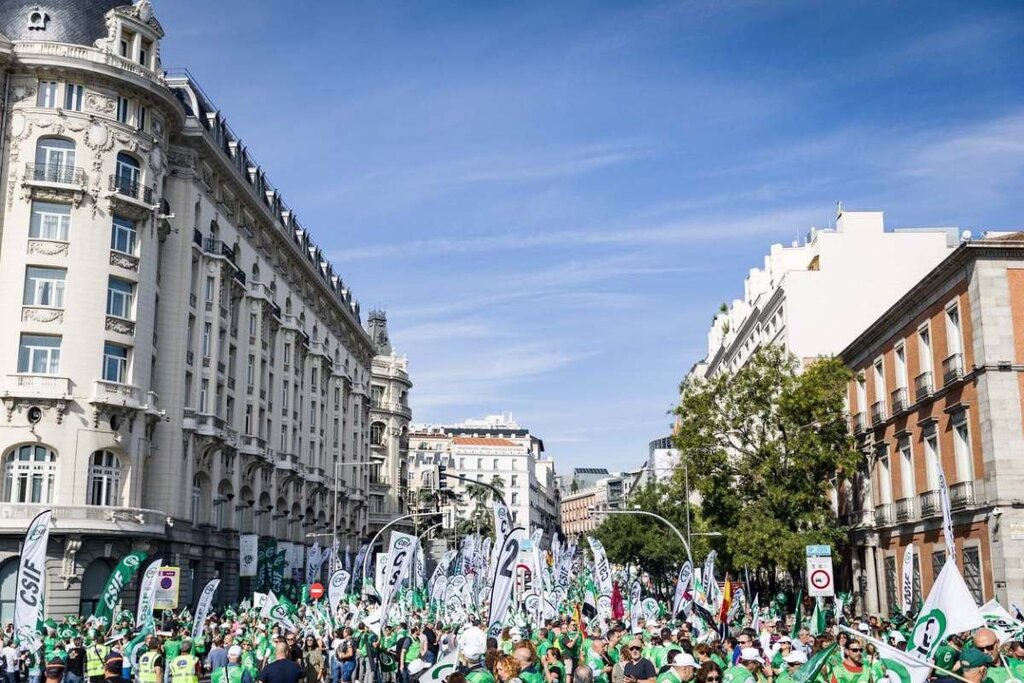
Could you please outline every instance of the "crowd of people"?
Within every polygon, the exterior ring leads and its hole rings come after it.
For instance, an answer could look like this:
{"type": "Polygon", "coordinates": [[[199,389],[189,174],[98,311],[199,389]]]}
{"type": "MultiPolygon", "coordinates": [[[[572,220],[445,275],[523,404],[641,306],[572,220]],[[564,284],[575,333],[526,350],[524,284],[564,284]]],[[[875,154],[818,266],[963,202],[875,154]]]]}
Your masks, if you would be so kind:
{"type": "MultiPolygon", "coordinates": [[[[636,620],[631,627],[618,621],[594,632],[570,615],[547,621],[539,628],[512,626],[489,638],[477,618],[457,624],[434,621],[426,611],[410,613],[405,620],[375,629],[368,625],[376,607],[362,603],[347,605],[331,620],[338,628],[317,628],[312,609],[300,606],[293,632],[255,612],[224,610],[207,618],[200,637],[192,640],[187,622],[158,630],[142,640],[130,630],[110,632],[72,619],[60,624],[48,622],[40,651],[16,648],[8,625],[0,658],[5,683],[193,683],[386,683],[536,683],[862,683],[872,683],[891,677],[875,643],[904,648],[910,625],[876,618],[844,620],[845,630],[833,624],[816,636],[807,629],[791,629],[792,615],[786,620],[747,617],[743,622],[757,626],[697,634],[687,621],[636,620]]],[[[1024,680],[1024,644],[1018,641],[1001,643],[993,630],[985,628],[948,638],[936,653],[932,678],[938,683],[1014,683],[1024,680]]]]}

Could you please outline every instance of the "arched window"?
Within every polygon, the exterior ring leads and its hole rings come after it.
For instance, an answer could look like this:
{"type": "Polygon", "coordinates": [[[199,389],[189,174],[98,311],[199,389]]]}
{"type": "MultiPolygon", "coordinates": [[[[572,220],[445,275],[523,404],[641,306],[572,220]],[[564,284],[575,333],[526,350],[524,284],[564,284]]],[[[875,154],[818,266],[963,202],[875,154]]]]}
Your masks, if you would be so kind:
{"type": "Polygon", "coordinates": [[[8,453],[4,461],[4,479],[3,500],[10,503],[51,503],[52,500],[56,470],[56,453],[45,446],[30,444],[18,447],[8,453]]]}
{"type": "Polygon", "coordinates": [[[239,505],[243,506],[240,511],[239,520],[239,532],[244,533],[251,533],[255,531],[253,524],[255,499],[252,490],[249,486],[243,486],[240,491],[240,496],[239,505]]]}
{"type": "Polygon", "coordinates": [[[88,504],[100,506],[119,506],[120,502],[121,464],[117,455],[110,451],[101,450],[93,453],[90,458],[90,464],[88,476],[88,504]]]}
{"type": "Polygon", "coordinates": [[[371,424],[371,445],[381,446],[384,445],[385,440],[386,426],[383,422],[375,422],[371,424]]]}
{"type": "Polygon", "coordinates": [[[257,282],[260,281],[260,269],[257,263],[253,263],[252,269],[251,273],[253,282],[257,282]]]}
{"type": "Polygon", "coordinates": [[[287,503],[284,498],[278,498],[274,514],[277,518],[276,538],[280,541],[285,541],[288,537],[288,516],[287,503]]]}
{"type": "Polygon", "coordinates": [[[266,491],[260,494],[257,512],[259,513],[259,528],[258,533],[269,536],[271,533],[271,528],[272,506],[270,496],[266,491]]]}
{"type": "Polygon", "coordinates": [[[16,590],[17,576],[19,565],[19,557],[12,557],[2,564],[0,564],[0,623],[12,623],[14,616],[14,611],[16,599],[16,590]]]}
{"type": "Polygon", "coordinates": [[[97,559],[88,565],[83,575],[81,585],[79,614],[93,614],[100,599],[101,595],[112,569],[109,563],[104,559],[97,559]]]}
{"type": "Polygon", "coordinates": [[[115,176],[116,180],[116,189],[118,193],[132,197],[139,197],[139,190],[141,183],[141,170],[139,162],[133,157],[126,153],[122,152],[117,155],[115,176]]]}
{"type": "Polygon", "coordinates": [[[221,481],[218,487],[218,499],[215,514],[215,525],[217,529],[232,528],[233,524],[233,488],[231,482],[226,479],[221,481]]]}
{"type": "Polygon", "coordinates": [[[193,479],[191,503],[191,520],[193,525],[198,525],[206,520],[206,502],[209,497],[209,481],[205,474],[201,473],[196,473],[193,479]]]}
{"type": "Polygon", "coordinates": [[[285,313],[287,314],[291,314],[292,310],[292,304],[291,299],[290,297],[286,297],[285,304],[285,313]]]}
{"type": "Polygon", "coordinates": [[[36,148],[35,166],[33,176],[35,180],[48,182],[65,183],[74,182],[75,178],[76,147],[73,141],[61,138],[51,137],[43,137],[38,140],[36,148]]]}

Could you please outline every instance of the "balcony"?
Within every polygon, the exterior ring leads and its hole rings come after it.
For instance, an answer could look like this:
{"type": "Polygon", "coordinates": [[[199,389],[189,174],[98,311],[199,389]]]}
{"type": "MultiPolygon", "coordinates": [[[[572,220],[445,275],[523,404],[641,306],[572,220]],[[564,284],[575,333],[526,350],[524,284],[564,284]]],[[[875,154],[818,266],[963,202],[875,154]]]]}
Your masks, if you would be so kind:
{"type": "Polygon", "coordinates": [[[892,409],[894,415],[905,411],[908,407],[908,392],[906,387],[901,387],[894,390],[891,394],[892,409]]]}
{"type": "Polygon", "coordinates": [[[186,352],[186,361],[187,365],[192,366],[194,363],[194,352],[190,350],[186,352]]]}
{"type": "Polygon", "coordinates": [[[272,302],[272,294],[269,288],[261,282],[258,281],[254,281],[249,284],[249,296],[255,298],[261,298],[269,302],[272,302]]]}
{"type": "Polygon", "coordinates": [[[964,374],[963,357],[962,353],[954,353],[945,359],[942,363],[942,367],[944,386],[948,385],[963,378],[964,374]]]}
{"type": "Polygon", "coordinates": [[[222,243],[220,240],[210,237],[204,238],[203,247],[204,252],[211,255],[220,256],[222,243]]]}
{"type": "Polygon", "coordinates": [[[886,404],[884,400],[878,401],[872,404],[870,408],[870,412],[871,424],[874,426],[878,425],[884,422],[886,418],[886,404]]]}
{"type": "Polygon", "coordinates": [[[934,390],[933,373],[930,371],[922,373],[915,378],[915,397],[917,402],[924,400],[933,394],[934,390]]]}
{"type": "Polygon", "coordinates": [[[105,534],[116,532],[133,536],[161,536],[165,534],[166,513],[155,510],[136,508],[93,506],[68,506],[45,504],[6,504],[0,507],[0,533],[22,533],[33,518],[44,510],[52,509],[51,525],[54,532],[74,535],[105,534]]]}
{"type": "Polygon", "coordinates": [[[886,504],[881,504],[876,506],[874,512],[874,524],[877,526],[887,526],[893,524],[893,504],[888,503],[886,504]]]}
{"type": "Polygon", "coordinates": [[[379,401],[374,402],[373,409],[388,412],[408,418],[411,418],[411,409],[407,406],[401,403],[395,402],[388,402],[379,401]]]}
{"type": "Polygon", "coordinates": [[[901,498],[895,502],[895,516],[897,522],[905,522],[913,519],[916,517],[915,498],[901,498]]]}
{"type": "Polygon", "coordinates": [[[859,412],[852,417],[853,426],[853,430],[854,434],[859,434],[864,432],[866,428],[865,420],[865,416],[864,412],[859,412]]]}
{"type": "Polygon", "coordinates": [[[87,176],[82,168],[57,164],[49,164],[27,163],[26,168],[25,181],[32,183],[67,185],[79,187],[87,185],[87,176]]]}
{"type": "Polygon", "coordinates": [[[114,174],[109,177],[109,190],[119,197],[126,197],[149,206],[154,205],[153,196],[153,188],[140,183],[128,176],[114,174]]]}
{"type": "Polygon", "coordinates": [[[51,375],[31,374],[16,374],[7,376],[2,393],[4,397],[23,398],[32,399],[71,400],[71,382],[69,378],[51,375]]]}
{"type": "Polygon", "coordinates": [[[134,408],[143,408],[141,388],[133,385],[103,380],[96,380],[93,384],[93,392],[89,402],[95,404],[101,404],[134,408]]]}
{"type": "Polygon", "coordinates": [[[938,490],[926,491],[920,495],[920,502],[921,518],[927,518],[939,514],[940,510],[940,498],[938,490]]]}
{"type": "Polygon", "coordinates": [[[242,443],[239,449],[241,453],[256,455],[262,455],[266,449],[266,444],[263,438],[253,435],[247,435],[242,435],[242,443]]]}
{"type": "Polygon", "coordinates": [[[962,509],[975,504],[974,487],[974,481],[964,481],[952,485],[949,490],[951,509],[962,509]]]}
{"type": "Polygon", "coordinates": [[[183,408],[182,429],[186,431],[195,431],[197,424],[195,408],[186,407],[183,408]]]}
{"type": "Polygon", "coordinates": [[[224,420],[215,415],[204,413],[197,413],[196,418],[197,432],[204,435],[221,437],[224,427],[224,420]]]}
{"type": "Polygon", "coordinates": [[[134,336],[135,332],[135,322],[130,320],[114,316],[107,315],[105,318],[105,330],[111,332],[128,336],[134,336]]]}

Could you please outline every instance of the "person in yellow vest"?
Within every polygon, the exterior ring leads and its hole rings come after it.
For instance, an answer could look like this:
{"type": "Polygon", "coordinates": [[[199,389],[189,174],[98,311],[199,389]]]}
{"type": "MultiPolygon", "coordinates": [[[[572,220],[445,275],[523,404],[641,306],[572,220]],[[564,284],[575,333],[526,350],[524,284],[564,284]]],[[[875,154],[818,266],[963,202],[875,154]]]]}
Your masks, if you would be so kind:
{"type": "Polygon", "coordinates": [[[95,640],[86,647],[86,675],[91,683],[103,683],[105,676],[104,662],[111,649],[98,640],[95,640]]]}
{"type": "Polygon", "coordinates": [[[159,639],[155,635],[150,635],[146,640],[147,650],[139,657],[138,674],[138,679],[139,683],[164,683],[164,659],[160,647],[159,639]]]}
{"type": "Polygon", "coordinates": [[[237,645],[232,645],[228,650],[228,661],[227,666],[214,669],[211,675],[211,683],[253,683],[252,675],[249,671],[241,666],[242,648],[237,645]]]}
{"type": "Polygon", "coordinates": [[[179,655],[168,662],[168,668],[170,676],[170,683],[198,683],[199,678],[198,673],[199,661],[192,653],[192,641],[186,640],[181,643],[181,651],[179,655]]]}

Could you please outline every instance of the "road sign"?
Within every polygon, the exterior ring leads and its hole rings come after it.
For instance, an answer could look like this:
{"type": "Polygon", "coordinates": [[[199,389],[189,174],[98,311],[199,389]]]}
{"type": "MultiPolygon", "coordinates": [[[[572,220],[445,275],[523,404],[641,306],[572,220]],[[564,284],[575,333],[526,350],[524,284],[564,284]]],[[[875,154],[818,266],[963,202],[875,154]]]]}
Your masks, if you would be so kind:
{"type": "Polygon", "coordinates": [[[809,597],[831,597],[835,595],[833,567],[830,546],[807,546],[807,573],[808,593],[809,597]]]}
{"type": "Polygon", "coordinates": [[[173,567],[165,566],[158,570],[157,583],[154,594],[154,601],[153,606],[155,610],[166,609],[178,609],[180,573],[179,567],[173,567]]]}
{"type": "Polygon", "coordinates": [[[324,586],[318,582],[311,584],[309,591],[309,594],[312,599],[317,600],[321,599],[325,592],[324,586]]]}

